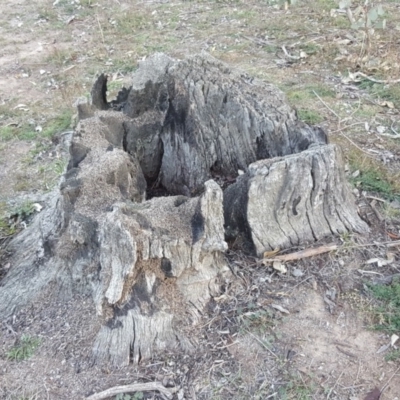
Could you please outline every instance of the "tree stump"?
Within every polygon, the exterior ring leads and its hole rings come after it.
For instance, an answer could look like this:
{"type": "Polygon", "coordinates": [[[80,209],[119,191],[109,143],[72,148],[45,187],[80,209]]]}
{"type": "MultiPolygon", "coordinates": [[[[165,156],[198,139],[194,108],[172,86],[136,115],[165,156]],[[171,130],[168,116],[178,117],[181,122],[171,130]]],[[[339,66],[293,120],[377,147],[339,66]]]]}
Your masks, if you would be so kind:
{"type": "Polygon", "coordinates": [[[93,299],[102,326],[93,345],[93,360],[119,366],[149,358],[154,350],[179,347],[188,352],[196,345],[189,332],[208,300],[219,292],[221,283],[231,275],[224,254],[227,249],[226,240],[242,235],[249,244],[249,249],[259,255],[266,249],[281,248],[350,230],[363,231],[369,229],[359,217],[345,178],[339,148],[327,144],[326,134],[319,128],[308,126],[297,119],[295,111],[287,104],[283,95],[275,86],[261,82],[229,67],[206,54],[197,55],[178,62],[163,54],[156,54],[140,63],[129,89],[123,89],[115,100],[106,102],[107,76],[101,75],[92,89],[92,104],[79,104],[78,111],[80,121],[71,140],[69,164],[58,188],[50,194],[47,207],[24,232],[14,238],[10,245],[13,252],[11,269],[1,283],[0,298],[0,319],[8,318],[39,295],[50,284],[56,285],[59,297],[68,298],[83,294],[93,299]]]}

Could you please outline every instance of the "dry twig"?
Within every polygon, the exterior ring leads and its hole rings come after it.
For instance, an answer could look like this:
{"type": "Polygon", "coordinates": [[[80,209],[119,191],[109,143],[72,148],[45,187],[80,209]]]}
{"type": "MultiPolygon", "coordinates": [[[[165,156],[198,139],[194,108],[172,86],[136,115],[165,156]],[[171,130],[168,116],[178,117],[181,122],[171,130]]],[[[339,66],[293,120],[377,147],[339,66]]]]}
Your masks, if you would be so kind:
{"type": "Polygon", "coordinates": [[[329,245],[322,246],[315,248],[311,248],[296,252],[284,255],[279,256],[275,256],[275,257],[270,259],[268,258],[263,260],[264,262],[283,261],[292,261],[301,259],[321,254],[332,251],[337,250],[339,246],[335,244],[331,244],[329,245]]]}
{"type": "Polygon", "coordinates": [[[86,398],[86,400],[100,400],[117,395],[123,393],[133,392],[154,391],[158,391],[169,399],[173,398],[172,390],[164,387],[161,383],[157,382],[152,382],[148,383],[141,383],[119,386],[113,387],[101,392],[92,395],[86,398]]]}
{"type": "Polygon", "coordinates": [[[391,381],[398,372],[399,372],[400,368],[399,366],[396,370],[386,383],[382,388],[381,391],[381,396],[382,394],[386,389],[391,381]]]}

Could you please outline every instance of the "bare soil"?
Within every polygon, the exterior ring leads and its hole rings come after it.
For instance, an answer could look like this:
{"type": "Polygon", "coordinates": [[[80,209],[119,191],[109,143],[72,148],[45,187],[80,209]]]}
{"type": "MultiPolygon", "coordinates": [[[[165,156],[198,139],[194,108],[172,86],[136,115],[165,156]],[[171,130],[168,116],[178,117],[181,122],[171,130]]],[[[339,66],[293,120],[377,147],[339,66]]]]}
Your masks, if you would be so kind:
{"type": "MultiPolygon", "coordinates": [[[[94,78],[102,71],[110,74],[110,95],[127,81],[138,60],[158,50],[177,57],[204,50],[238,68],[281,87],[302,116],[324,127],[332,141],[342,144],[350,175],[355,169],[376,168],[399,192],[400,148],[397,140],[379,133],[392,134],[400,127],[399,115],[400,97],[384,98],[356,82],[345,79],[347,72],[360,71],[388,82],[399,78],[400,5],[393,1],[382,2],[387,13],[388,29],[374,32],[368,58],[362,56],[365,46],[360,33],[351,29],[345,15],[336,12],[338,5],[332,0],[301,1],[287,9],[275,7],[274,1],[206,1],[58,0],[2,0],[0,30],[0,203],[6,211],[29,198],[36,201],[55,185],[61,172],[54,168],[54,160],[65,160],[66,154],[49,138],[36,135],[27,139],[24,132],[47,124],[64,109],[74,113],[73,105],[78,97],[87,96],[94,78]],[[4,127],[11,127],[13,138],[5,138],[4,127]]],[[[162,381],[166,386],[177,388],[176,399],[317,399],[362,400],[375,388],[382,390],[381,400],[400,399],[400,374],[397,362],[385,361],[385,352],[378,352],[391,338],[371,329],[370,309],[374,302],[365,289],[365,282],[399,272],[399,249],[391,248],[395,258],[392,264],[379,268],[365,261],[375,257],[387,258],[387,250],[384,244],[400,233],[399,215],[387,214],[387,203],[366,197],[382,197],[378,194],[355,189],[360,209],[372,226],[370,235],[335,238],[341,250],[329,254],[289,263],[287,274],[282,274],[252,258],[243,256],[233,244],[229,254],[234,278],[226,286],[226,291],[209,305],[201,324],[193,328],[198,347],[194,355],[185,355],[172,352],[160,354],[140,365],[115,370],[93,366],[90,358],[91,348],[98,326],[91,299],[72,296],[71,301],[50,303],[52,288],[33,304],[0,325],[0,399],[79,399],[112,386],[138,382],[162,381]],[[23,334],[40,337],[41,344],[33,357],[21,362],[7,360],[7,354],[23,334]]],[[[9,267],[8,261],[0,263],[0,278],[9,267]]],[[[145,398],[161,398],[159,394],[151,393],[145,398]]]]}

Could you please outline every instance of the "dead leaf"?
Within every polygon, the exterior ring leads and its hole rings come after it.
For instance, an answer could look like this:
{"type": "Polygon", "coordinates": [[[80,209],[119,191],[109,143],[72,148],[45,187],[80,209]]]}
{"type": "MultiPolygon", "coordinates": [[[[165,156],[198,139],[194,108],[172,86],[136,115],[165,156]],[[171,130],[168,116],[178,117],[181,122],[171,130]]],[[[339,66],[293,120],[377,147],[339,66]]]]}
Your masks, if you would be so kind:
{"type": "Polygon", "coordinates": [[[277,254],[277,252],[278,254],[280,250],[281,249],[277,248],[276,249],[271,251],[267,251],[263,253],[263,258],[269,258],[277,254]]]}
{"type": "Polygon", "coordinates": [[[378,350],[376,353],[376,354],[380,354],[386,351],[390,346],[390,344],[385,344],[387,345],[382,345],[378,350]]]}
{"type": "Polygon", "coordinates": [[[391,337],[391,346],[393,347],[399,338],[400,337],[395,334],[394,333],[391,337]]]}
{"type": "Polygon", "coordinates": [[[381,391],[377,388],[376,388],[369,392],[364,399],[365,400],[379,400],[381,395],[381,391]]]}
{"type": "Polygon", "coordinates": [[[387,255],[387,259],[379,258],[372,258],[366,261],[366,264],[372,264],[376,263],[378,267],[380,267],[388,265],[392,263],[395,259],[394,254],[388,252],[387,255]]]}
{"type": "Polygon", "coordinates": [[[393,102],[389,101],[382,101],[377,103],[379,104],[379,105],[383,107],[387,107],[391,109],[394,109],[395,107],[393,102]]]}
{"type": "Polygon", "coordinates": [[[281,312],[286,314],[290,314],[290,312],[288,310],[281,306],[276,304],[271,304],[270,306],[275,309],[281,312]]]}
{"type": "Polygon", "coordinates": [[[287,268],[286,267],[282,262],[278,260],[273,262],[273,268],[279,272],[282,272],[280,273],[285,274],[287,272],[287,268]]]}

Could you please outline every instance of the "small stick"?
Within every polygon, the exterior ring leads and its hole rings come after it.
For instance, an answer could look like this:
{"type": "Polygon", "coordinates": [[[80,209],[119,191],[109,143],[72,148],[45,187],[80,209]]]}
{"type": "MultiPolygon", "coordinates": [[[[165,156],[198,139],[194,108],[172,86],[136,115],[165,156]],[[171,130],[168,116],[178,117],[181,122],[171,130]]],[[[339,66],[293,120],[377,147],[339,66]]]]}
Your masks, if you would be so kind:
{"type": "Polygon", "coordinates": [[[382,388],[381,391],[381,395],[388,386],[390,382],[400,369],[400,367],[398,367],[394,373],[389,379],[386,383],[382,388]]]}
{"type": "Polygon", "coordinates": [[[311,91],[315,94],[315,95],[326,108],[333,114],[337,117],[340,122],[340,118],[338,114],[328,106],[314,90],[311,91]]]}
{"type": "Polygon", "coordinates": [[[364,196],[368,199],[370,199],[375,200],[380,202],[389,203],[385,200],[377,197],[372,196],[364,196]]]}
{"type": "MultiPolygon", "coordinates": [[[[366,123],[364,122],[355,122],[357,123],[353,123],[345,126],[336,130],[332,131],[329,132],[331,133],[337,133],[350,128],[350,127],[358,125],[363,125],[366,123]]],[[[393,136],[392,134],[391,136],[393,136]]]]}
{"type": "Polygon", "coordinates": [[[331,397],[330,396],[332,393],[334,389],[338,383],[340,379],[344,372],[345,371],[342,371],[335,383],[330,390],[327,396],[327,400],[331,397]]]}
{"type": "Polygon", "coordinates": [[[290,55],[286,49],[286,47],[285,46],[281,46],[281,47],[285,54],[288,58],[296,60],[300,60],[300,57],[290,55]]]}
{"type": "Polygon", "coordinates": [[[252,336],[257,341],[269,352],[276,358],[278,359],[278,356],[262,342],[263,341],[259,339],[259,338],[249,331],[246,330],[246,332],[252,336]]]}
{"type": "Polygon", "coordinates": [[[390,248],[391,247],[396,247],[400,245],[400,241],[392,241],[394,242],[389,242],[385,245],[390,248]]]}
{"type": "Polygon", "coordinates": [[[102,28],[97,14],[96,13],[96,17],[99,28],[101,34],[103,45],[107,51],[107,49],[106,48],[104,36],[102,28]]]}
{"type": "Polygon", "coordinates": [[[126,385],[113,387],[101,392],[92,395],[86,398],[86,400],[100,400],[117,395],[123,393],[131,392],[150,391],[158,391],[169,399],[173,399],[173,395],[171,391],[163,386],[160,382],[152,382],[150,383],[142,383],[126,385]]]}
{"type": "Polygon", "coordinates": [[[370,77],[367,75],[361,72],[357,72],[353,75],[358,76],[360,76],[366,79],[376,83],[390,84],[391,83],[400,83],[400,79],[392,80],[380,80],[370,77]]]}
{"type": "Polygon", "coordinates": [[[332,251],[337,250],[339,246],[335,244],[330,244],[332,245],[321,246],[317,248],[311,248],[296,252],[284,255],[278,256],[273,257],[275,258],[267,258],[263,260],[264,262],[283,261],[292,261],[317,255],[332,251]]]}
{"type": "Polygon", "coordinates": [[[368,155],[368,156],[373,158],[375,157],[360,147],[353,141],[347,136],[342,132],[339,134],[342,136],[346,139],[354,146],[359,150],[364,153],[368,155]]]}

